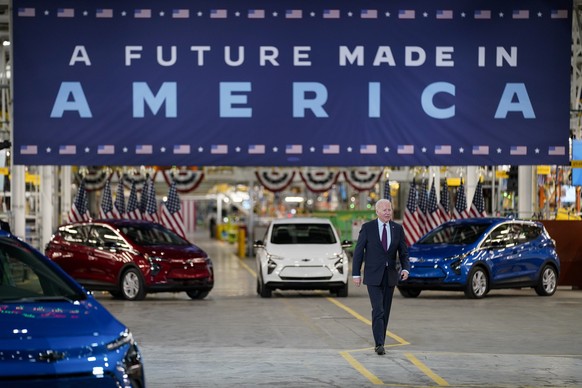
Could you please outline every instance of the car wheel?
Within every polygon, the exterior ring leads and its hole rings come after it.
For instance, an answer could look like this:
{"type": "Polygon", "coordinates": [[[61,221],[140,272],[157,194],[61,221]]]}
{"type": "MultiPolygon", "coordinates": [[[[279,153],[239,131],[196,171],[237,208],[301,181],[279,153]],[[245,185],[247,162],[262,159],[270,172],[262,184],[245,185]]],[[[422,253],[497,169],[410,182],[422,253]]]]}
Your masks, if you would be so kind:
{"type": "Polygon", "coordinates": [[[187,295],[192,299],[203,299],[208,295],[210,291],[208,290],[193,290],[189,291],[186,291],[187,295]]]}
{"type": "Polygon", "coordinates": [[[536,293],[541,296],[550,296],[554,294],[556,290],[557,286],[557,273],[555,269],[550,265],[546,265],[542,269],[538,283],[535,287],[536,293]]]}
{"type": "Polygon", "coordinates": [[[262,298],[269,298],[272,296],[272,292],[271,288],[270,288],[263,283],[262,279],[258,279],[257,290],[259,294],[262,298]]]}
{"type": "Polygon", "coordinates": [[[477,299],[484,297],[487,294],[489,285],[487,275],[484,269],[478,267],[474,267],[470,272],[468,277],[466,286],[465,290],[465,294],[468,298],[477,299]]]}
{"type": "Polygon", "coordinates": [[[420,289],[404,287],[398,287],[398,289],[401,295],[406,298],[415,298],[419,296],[422,290],[420,289]]]}
{"type": "Polygon", "coordinates": [[[121,281],[121,292],[123,297],[127,300],[143,300],[146,294],[145,289],[144,282],[138,270],[134,268],[131,268],[123,273],[121,281]]]}
{"type": "Polygon", "coordinates": [[[334,292],[337,296],[338,297],[347,297],[348,295],[348,284],[346,283],[345,285],[332,291],[333,294],[334,292]]]}

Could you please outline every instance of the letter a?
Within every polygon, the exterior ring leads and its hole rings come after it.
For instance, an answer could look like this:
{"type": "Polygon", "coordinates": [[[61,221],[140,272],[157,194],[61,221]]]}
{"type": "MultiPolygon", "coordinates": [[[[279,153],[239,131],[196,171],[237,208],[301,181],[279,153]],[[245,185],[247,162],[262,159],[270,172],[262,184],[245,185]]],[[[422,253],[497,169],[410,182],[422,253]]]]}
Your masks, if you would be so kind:
{"type": "Polygon", "coordinates": [[[79,82],[62,82],[53,107],[50,117],[53,118],[62,118],[65,111],[78,111],[80,118],[91,118],[92,114],[87,101],[81,85],[79,82]],[[73,97],[69,102],[69,96],[73,97]]]}
{"type": "Polygon", "coordinates": [[[528,94],[525,85],[522,83],[507,83],[502,95],[496,112],[494,117],[497,119],[506,119],[509,111],[522,112],[524,119],[535,119],[535,114],[528,94]],[[515,96],[517,97],[517,101],[513,102],[515,96]]]}

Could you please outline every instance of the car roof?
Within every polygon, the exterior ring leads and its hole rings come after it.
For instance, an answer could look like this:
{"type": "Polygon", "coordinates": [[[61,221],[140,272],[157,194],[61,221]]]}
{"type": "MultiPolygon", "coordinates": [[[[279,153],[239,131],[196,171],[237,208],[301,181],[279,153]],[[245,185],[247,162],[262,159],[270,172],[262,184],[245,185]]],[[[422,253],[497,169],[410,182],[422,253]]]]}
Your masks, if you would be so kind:
{"type": "Polygon", "coordinates": [[[451,220],[445,223],[451,225],[476,224],[484,224],[495,225],[507,222],[511,223],[534,224],[539,224],[538,222],[530,220],[526,220],[504,217],[480,217],[476,218],[469,218],[463,219],[451,220]]]}
{"type": "Polygon", "coordinates": [[[63,227],[84,225],[103,224],[109,225],[113,227],[125,226],[129,226],[133,225],[137,226],[152,225],[157,224],[150,221],[143,220],[121,219],[94,219],[94,220],[83,222],[75,222],[62,225],[63,227]]]}
{"type": "Polygon", "coordinates": [[[292,218],[282,218],[273,220],[271,224],[331,224],[330,220],[326,218],[308,217],[296,217],[292,218]]]}

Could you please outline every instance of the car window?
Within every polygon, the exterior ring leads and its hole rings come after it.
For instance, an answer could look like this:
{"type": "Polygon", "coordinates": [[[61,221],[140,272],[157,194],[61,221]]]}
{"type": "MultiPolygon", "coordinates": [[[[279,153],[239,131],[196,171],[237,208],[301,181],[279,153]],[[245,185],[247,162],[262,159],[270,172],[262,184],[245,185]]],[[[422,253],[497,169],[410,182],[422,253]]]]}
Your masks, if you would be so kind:
{"type": "Polygon", "coordinates": [[[448,244],[463,245],[475,243],[483,234],[490,225],[488,224],[453,224],[449,225],[444,225],[441,227],[435,229],[428,234],[423,238],[416,243],[418,244],[448,244]]]}
{"type": "Polygon", "coordinates": [[[124,243],[122,238],[110,228],[100,225],[94,225],[90,230],[88,239],[89,245],[96,247],[100,247],[107,246],[109,247],[122,245],[124,243]]]}
{"type": "Polygon", "coordinates": [[[277,224],[273,226],[271,234],[271,243],[278,244],[335,244],[337,241],[330,224],[277,224]]]}
{"type": "Polygon", "coordinates": [[[520,244],[535,240],[540,236],[542,232],[540,227],[533,225],[524,224],[522,225],[518,225],[515,231],[515,237],[518,244],[520,244]]]}
{"type": "Polygon", "coordinates": [[[22,246],[10,239],[4,238],[0,238],[0,301],[20,300],[28,298],[35,299],[48,297],[74,299],[83,299],[87,296],[79,292],[40,259],[36,253],[24,246],[22,246]]]}
{"type": "Polygon", "coordinates": [[[183,246],[190,245],[190,243],[171,231],[155,225],[124,225],[118,229],[131,241],[138,245],[146,246],[149,245],[181,245],[183,246]]]}
{"type": "Polygon", "coordinates": [[[511,247],[516,245],[517,243],[515,236],[515,229],[512,225],[508,224],[504,224],[497,227],[491,231],[489,235],[484,242],[483,246],[490,248],[506,248],[511,247]]]}
{"type": "Polygon", "coordinates": [[[59,233],[62,238],[66,241],[75,244],[85,244],[87,237],[89,228],[86,226],[66,226],[59,229],[59,233]]]}

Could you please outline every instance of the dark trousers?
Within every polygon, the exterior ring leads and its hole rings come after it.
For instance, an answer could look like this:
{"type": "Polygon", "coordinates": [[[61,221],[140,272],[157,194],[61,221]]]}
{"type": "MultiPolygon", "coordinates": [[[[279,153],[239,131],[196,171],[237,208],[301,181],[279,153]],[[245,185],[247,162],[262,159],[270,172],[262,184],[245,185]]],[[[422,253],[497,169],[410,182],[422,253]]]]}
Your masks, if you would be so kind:
{"type": "Polygon", "coordinates": [[[372,329],[375,345],[384,345],[391,307],[395,286],[388,286],[388,270],[385,269],[383,278],[381,284],[377,286],[371,285],[367,285],[368,292],[372,308],[372,329]]]}

